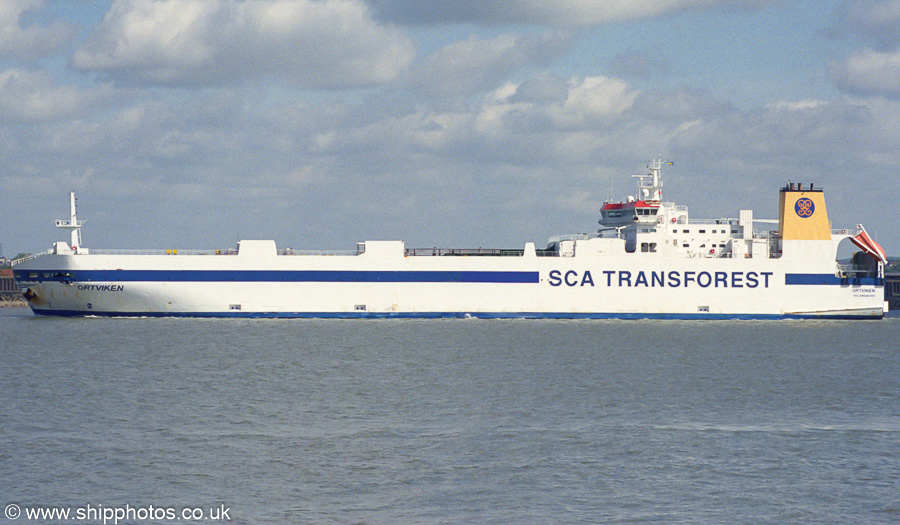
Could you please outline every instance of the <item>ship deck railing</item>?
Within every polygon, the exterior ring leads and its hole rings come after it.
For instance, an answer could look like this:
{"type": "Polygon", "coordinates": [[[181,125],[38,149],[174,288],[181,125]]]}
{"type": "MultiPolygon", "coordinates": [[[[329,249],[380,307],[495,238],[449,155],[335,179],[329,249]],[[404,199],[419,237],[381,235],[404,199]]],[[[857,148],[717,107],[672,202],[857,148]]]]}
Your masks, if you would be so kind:
{"type": "MultiPolygon", "coordinates": [[[[409,248],[404,251],[406,256],[461,256],[465,257],[470,256],[507,257],[524,256],[525,250],[521,249],[481,248],[436,248],[409,248]]],[[[535,253],[537,257],[548,256],[558,256],[559,252],[551,249],[546,250],[542,249],[536,249],[535,253]]]]}
{"type": "Polygon", "coordinates": [[[203,250],[161,249],[92,249],[89,250],[89,254],[94,255],[232,255],[238,252],[235,250],[203,250]]]}
{"type": "Polygon", "coordinates": [[[617,233],[617,228],[613,227],[611,228],[603,229],[596,233],[586,233],[566,234],[550,237],[548,242],[549,244],[558,243],[564,241],[568,241],[587,240],[597,238],[614,238],[625,239],[624,234],[617,233]]]}
{"type": "Polygon", "coordinates": [[[718,219],[688,219],[684,224],[690,225],[694,224],[701,225],[699,224],[722,225],[732,225],[737,224],[738,220],[729,218],[722,218],[718,219]]]}
{"type": "MultiPolygon", "coordinates": [[[[525,249],[473,248],[412,248],[404,250],[404,254],[409,256],[524,256],[525,249]]],[[[157,256],[161,255],[176,256],[184,256],[237,255],[238,251],[234,249],[211,249],[201,250],[163,249],[90,249],[88,253],[92,255],[140,255],[157,256]]],[[[279,256],[356,256],[362,254],[364,250],[297,250],[289,248],[276,251],[279,256]]],[[[34,254],[12,261],[12,266],[46,255],[54,254],[53,249],[34,254]]],[[[538,249],[534,251],[538,257],[547,256],[558,256],[558,251],[551,249],[538,249]]]]}
{"type": "Polygon", "coordinates": [[[11,266],[15,266],[19,264],[42,256],[49,255],[53,253],[52,249],[43,252],[32,254],[21,258],[15,259],[11,261],[11,266]]]}
{"type": "Polygon", "coordinates": [[[865,276],[876,272],[876,269],[870,266],[838,263],[837,266],[839,276],[846,276],[850,277],[859,276],[865,276]]]}
{"type": "MultiPolygon", "coordinates": [[[[191,255],[195,256],[200,255],[237,255],[239,250],[233,249],[207,249],[203,250],[161,249],[91,249],[89,254],[100,255],[169,255],[173,256],[182,255],[191,255]]],[[[330,255],[351,256],[360,254],[359,250],[297,250],[288,248],[276,251],[278,255],[290,256],[294,255],[303,256],[315,255],[317,256],[330,255]]]]}
{"type": "Polygon", "coordinates": [[[278,255],[293,256],[293,255],[300,256],[354,256],[361,255],[365,251],[357,250],[297,250],[288,248],[283,250],[278,250],[278,255]]]}

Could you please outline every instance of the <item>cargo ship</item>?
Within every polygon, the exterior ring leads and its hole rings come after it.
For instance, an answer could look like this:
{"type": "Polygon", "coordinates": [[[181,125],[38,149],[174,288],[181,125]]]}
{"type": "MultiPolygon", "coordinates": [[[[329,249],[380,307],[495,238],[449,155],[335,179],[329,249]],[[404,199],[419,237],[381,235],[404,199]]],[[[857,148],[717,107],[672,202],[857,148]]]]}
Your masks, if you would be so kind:
{"type": "Polygon", "coordinates": [[[57,242],[46,252],[15,262],[14,277],[36,315],[76,316],[313,317],[320,318],[432,318],[455,317],[500,318],[751,319],[816,318],[880,319],[884,314],[884,250],[861,226],[832,230],[822,189],[810,184],[789,182],[778,192],[778,219],[756,219],[752,210],[739,210],[737,217],[701,220],[690,219],[688,207],[663,200],[662,159],[650,161],[645,174],[637,175],[637,194],[620,201],[602,203],[597,231],[553,237],[543,249],[528,241],[513,249],[406,248],[404,241],[365,241],[344,252],[279,250],[273,240],[242,240],[229,250],[103,250],[83,247],[74,193],[70,193],[70,218],[56,221],[56,226],[69,232],[71,240],[57,242]],[[838,261],[839,246],[846,241],[859,249],[850,261],[838,261]]]}

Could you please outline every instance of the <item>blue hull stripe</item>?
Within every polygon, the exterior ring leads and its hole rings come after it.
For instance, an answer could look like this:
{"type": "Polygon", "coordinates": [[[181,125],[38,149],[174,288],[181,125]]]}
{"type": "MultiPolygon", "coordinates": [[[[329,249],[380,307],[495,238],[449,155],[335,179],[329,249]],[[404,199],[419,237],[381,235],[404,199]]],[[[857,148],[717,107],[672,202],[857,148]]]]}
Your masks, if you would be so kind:
{"type": "Polygon", "coordinates": [[[859,277],[845,278],[837,277],[832,274],[785,274],[785,285],[841,285],[845,286],[852,285],[860,285],[879,286],[883,285],[883,280],[871,277],[859,277]]]}
{"type": "MultiPolygon", "coordinates": [[[[309,270],[305,271],[253,270],[72,270],[65,273],[72,282],[152,282],[167,281],[180,282],[421,282],[425,283],[448,282],[477,283],[539,283],[538,271],[353,271],[309,270]]],[[[787,273],[785,277],[785,285],[846,285],[850,284],[879,285],[883,284],[881,279],[869,277],[840,278],[832,274],[787,273]]],[[[59,281],[64,277],[62,271],[42,271],[54,276],[40,276],[28,279],[23,276],[18,280],[59,281]]]]}
{"type": "MultiPolygon", "coordinates": [[[[540,281],[538,271],[314,271],[288,271],[230,270],[75,270],[67,272],[72,282],[378,282],[395,283],[399,282],[420,283],[537,283],[540,281]]],[[[35,280],[60,281],[62,277],[46,277],[35,280]]]]}
{"type": "MultiPolygon", "coordinates": [[[[299,271],[257,270],[72,270],[65,273],[70,282],[335,282],[434,283],[540,283],[540,276],[538,271],[345,271],[315,270],[299,271]]],[[[867,277],[840,278],[832,274],[787,273],[785,277],[785,285],[856,285],[883,286],[883,279],[867,277]]],[[[43,281],[63,281],[63,272],[52,271],[28,280],[43,281]]]]}
{"type": "Polygon", "coordinates": [[[394,313],[356,312],[243,312],[237,311],[213,312],[107,312],[37,309],[31,308],[36,315],[72,317],[79,316],[127,317],[164,317],[249,318],[310,318],[333,319],[428,319],[451,318],[508,319],[611,319],[634,320],[646,319],[679,320],[767,320],[790,319],[881,319],[884,315],[849,315],[845,314],[825,315],[797,314],[716,314],[682,313],[650,314],[603,312],[586,313],[554,312],[481,312],[477,313],[455,312],[406,312],[394,313]]]}

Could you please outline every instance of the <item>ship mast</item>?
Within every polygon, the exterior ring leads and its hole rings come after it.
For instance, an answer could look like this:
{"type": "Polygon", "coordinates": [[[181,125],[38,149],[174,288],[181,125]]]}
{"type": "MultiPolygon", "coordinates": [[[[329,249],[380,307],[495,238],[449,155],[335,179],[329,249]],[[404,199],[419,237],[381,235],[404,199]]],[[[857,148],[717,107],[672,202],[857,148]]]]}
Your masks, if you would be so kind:
{"type": "Polygon", "coordinates": [[[660,201],[662,193],[662,182],[660,179],[663,162],[660,157],[654,160],[651,160],[647,166],[650,172],[649,174],[641,175],[632,175],[633,178],[639,178],[638,185],[640,192],[638,198],[640,200],[660,201]]]}
{"type": "Polygon", "coordinates": [[[77,253],[81,243],[81,234],[80,229],[84,221],[78,221],[76,213],[76,203],[75,192],[69,192],[70,202],[70,220],[58,219],[55,221],[56,227],[70,231],[70,243],[71,249],[77,253]]]}

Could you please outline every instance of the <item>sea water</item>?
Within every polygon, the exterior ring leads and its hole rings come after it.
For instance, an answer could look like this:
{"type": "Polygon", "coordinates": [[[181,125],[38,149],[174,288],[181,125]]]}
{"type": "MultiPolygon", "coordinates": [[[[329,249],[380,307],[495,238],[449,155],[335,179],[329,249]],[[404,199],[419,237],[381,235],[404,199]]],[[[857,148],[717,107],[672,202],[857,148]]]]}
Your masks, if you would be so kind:
{"type": "Polygon", "coordinates": [[[184,522],[183,518],[205,523],[900,523],[900,317],[863,321],[312,320],[36,318],[26,309],[1,309],[0,320],[0,498],[8,522],[30,522],[26,513],[43,508],[82,512],[82,523],[102,523],[114,510],[133,509],[117,523],[184,522]],[[179,514],[153,520],[148,508],[179,514]]]}

